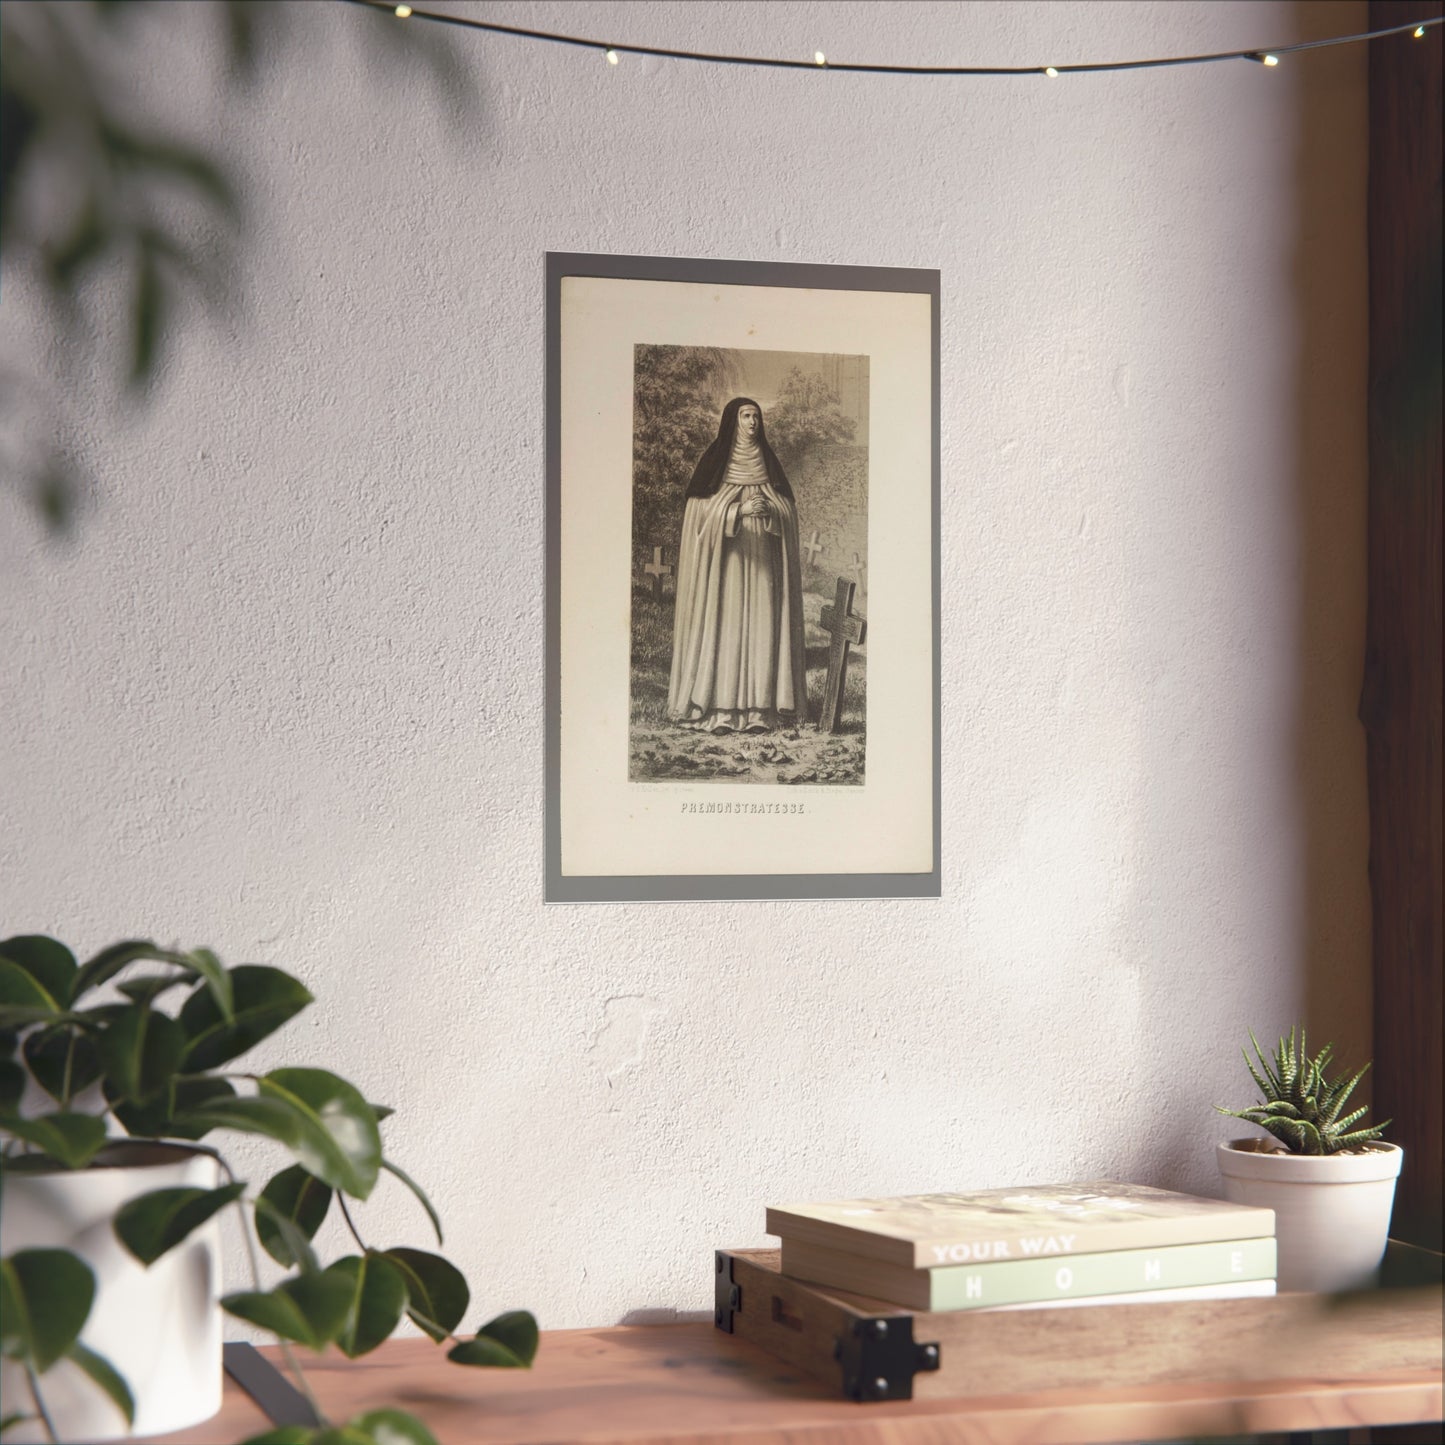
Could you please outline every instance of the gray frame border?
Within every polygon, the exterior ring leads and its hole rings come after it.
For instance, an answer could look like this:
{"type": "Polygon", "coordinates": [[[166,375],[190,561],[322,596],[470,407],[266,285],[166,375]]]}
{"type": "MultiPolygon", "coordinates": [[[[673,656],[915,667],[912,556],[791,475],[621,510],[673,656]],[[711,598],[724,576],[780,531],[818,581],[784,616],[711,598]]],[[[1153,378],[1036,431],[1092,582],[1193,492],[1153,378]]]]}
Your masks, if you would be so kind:
{"type": "Polygon", "coordinates": [[[871,898],[937,898],[941,896],[940,319],[940,272],[926,269],[547,252],[545,276],[545,903],[871,898]],[[560,854],[560,285],[564,276],[798,288],[905,292],[930,296],[932,405],[930,546],[933,666],[933,833],[930,873],[838,874],[562,876],[560,854]]]}

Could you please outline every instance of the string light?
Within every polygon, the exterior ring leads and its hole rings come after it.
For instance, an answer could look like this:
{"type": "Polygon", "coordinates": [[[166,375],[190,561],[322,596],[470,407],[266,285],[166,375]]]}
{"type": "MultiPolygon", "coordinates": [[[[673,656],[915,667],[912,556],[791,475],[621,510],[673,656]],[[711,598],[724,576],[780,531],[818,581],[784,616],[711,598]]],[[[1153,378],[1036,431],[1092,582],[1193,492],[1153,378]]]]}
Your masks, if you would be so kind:
{"type": "MultiPolygon", "coordinates": [[[[1445,23],[1444,16],[1392,27],[1282,46],[1137,60],[1050,66],[1033,65],[994,67],[827,62],[820,51],[809,61],[705,52],[641,45],[624,45],[605,50],[610,64],[618,53],[719,65],[781,69],[824,69],[835,72],[912,75],[981,76],[1059,75],[1149,69],[1229,61],[1241,59],[1275,67],[1282,56],[1307,50],[1371,41],[1407,32],[1419,39],[1429,30],[1445,23]]],[[[598,40],[414,8],[408,5],[392,6],[389,0],[343,0],[362,7],[478,31],[592,50],[604,49],[598,40]]]]}

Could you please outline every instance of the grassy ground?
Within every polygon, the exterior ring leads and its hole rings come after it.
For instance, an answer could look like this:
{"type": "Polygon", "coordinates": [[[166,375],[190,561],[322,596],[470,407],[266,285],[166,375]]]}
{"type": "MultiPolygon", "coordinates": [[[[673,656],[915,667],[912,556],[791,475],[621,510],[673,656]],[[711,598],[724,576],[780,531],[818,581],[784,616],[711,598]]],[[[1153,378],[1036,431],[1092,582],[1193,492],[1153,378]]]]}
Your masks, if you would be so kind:
{"type": "Polygon", "coordinates": [[[806,672],[810,722],[770,734],[703,734],[671,723],[665,714],[672,648],[673,597],[654,599],[649,590],[634,589],[632,602],[632,673],[629,776],[636,781],[676,780],[798,784],[862,784],[864,776],[865,746],[866,648],[850,651],[841,730],[833,735],[820,731],[811,720],[819,717],[826,680],[829,637],[818,625],[819,609],[833,598],[804,593],[806,672]]]}

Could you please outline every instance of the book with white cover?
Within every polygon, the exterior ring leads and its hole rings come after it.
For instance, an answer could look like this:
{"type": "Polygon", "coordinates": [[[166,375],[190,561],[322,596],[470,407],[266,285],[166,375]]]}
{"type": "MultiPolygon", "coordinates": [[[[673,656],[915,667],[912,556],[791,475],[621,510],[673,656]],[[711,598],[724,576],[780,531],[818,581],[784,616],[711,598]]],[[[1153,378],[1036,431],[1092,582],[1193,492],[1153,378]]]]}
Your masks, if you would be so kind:
{"type": "Polygon", "coordinates": [[[1054,1186],[1036,1185],[958,1194],[947,1193],[774,1206],[767,1209],[766,1228],[770,1234],[918,1269],[964,1264],[1273,1236],[1274,1211],[1113,1180],[1054,1186]]]}

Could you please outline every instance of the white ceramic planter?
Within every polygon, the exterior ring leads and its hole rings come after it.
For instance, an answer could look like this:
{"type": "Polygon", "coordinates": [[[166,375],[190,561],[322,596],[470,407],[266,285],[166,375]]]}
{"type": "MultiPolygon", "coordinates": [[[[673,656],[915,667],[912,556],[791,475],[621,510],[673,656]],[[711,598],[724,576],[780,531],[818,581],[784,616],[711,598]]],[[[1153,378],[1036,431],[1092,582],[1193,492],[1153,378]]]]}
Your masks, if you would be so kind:
{"type": "Polygon", "coordinates": [[[1272,1139],[1248,1138],[1218,1144],[1217,1155],[1226,1199],[1275,1211],[1279,1290],[1330,1292],[1366,1286],[1383,1257],[1403,1151],[1395,1145],[1375,1140],[1362,1153],[1310,1156],[1272,1152],[1272,1139]]]}
{"type": "MultiPolygon", "coordinates": [[[[128,1199],[155,1189],[186,1186],[218,1187],[218,1167],[214,1158],[179,1145],[119,1142],[106,1148],[89,1169],[25,1173],[7,1169],[0,1209],[0,1251],[7,1255],[24,1248],[67,1248],[85,1259],[95,1273],[98,1291],[81,1342],[105,1356],[126,1380],[136,1404],[134,1435],[149,1435],[181,1429],[204,1421],[219,1411],[222,1393],[219,1224],[214,1218],[147,1269],[123,1248],[110,1226],[115,1213],[128,1199]]],[[[63,1442],[104,1441],[127,1437],[125,1419],[100,1388],[64,1359],[40,1377],[42,1397],[63,1442]]],[[[0,1395],[7,1411],[31,1408],[22,1366],[6,1360],[0,1368],[0,1395]]],[[[46,1439],[37,1421],[6,1432],[6,1444],[46,1439]]]]}

